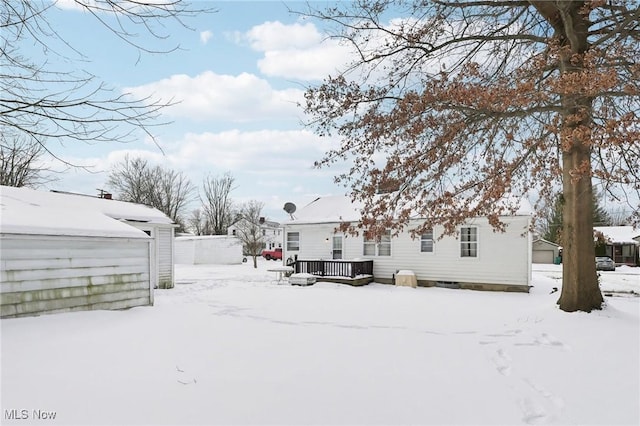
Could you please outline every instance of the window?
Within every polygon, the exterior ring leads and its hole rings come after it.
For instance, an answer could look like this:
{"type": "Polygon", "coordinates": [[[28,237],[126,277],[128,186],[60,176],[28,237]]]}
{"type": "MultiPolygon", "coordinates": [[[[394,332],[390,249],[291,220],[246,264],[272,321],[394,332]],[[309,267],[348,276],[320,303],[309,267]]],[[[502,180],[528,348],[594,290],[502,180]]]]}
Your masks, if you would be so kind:
{"type": "Polygon", "coordinates": [[[377,238],[370,238],[365,236],[363,244],[363,255],[368,256],[391,256],[391,231],[385,231],[382,235],[377,238]]]}
{"type": "Polygon", "coordinates": [[[342,236],[333,236],[332,243],[332,258],[335,259],[342,259],[343,240],[342,236]]]}
{"type": "Polygon", "coordinates": [[[461,257],[477,257],[478,247],[477,228],[473,227],[462,227],[460,232],[461,252],[461,257]]]}
{"type": "Polygon", "coordinates": [[[426,232],[421,235],[420,244],[420,251],[423,252],[433,252],[434,245],[433,238],[433,231],[434,230],[430,229],[425,231],[426,232]]]}
{"type": "Polygon", "coordinates": [[[299,251],[300,244],[299,243],[300,239],[299,232],[291,232],[287,233],[287,238],[286,245],[287,251],[299,251]]]}

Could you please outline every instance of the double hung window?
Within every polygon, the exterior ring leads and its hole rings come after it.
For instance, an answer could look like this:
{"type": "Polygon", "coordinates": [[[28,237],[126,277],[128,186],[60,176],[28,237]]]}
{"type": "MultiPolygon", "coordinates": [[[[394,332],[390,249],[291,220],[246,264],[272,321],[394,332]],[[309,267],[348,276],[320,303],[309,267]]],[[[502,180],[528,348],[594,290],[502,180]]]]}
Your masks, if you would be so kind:
{"type": "Polygon", "coordinates": [[[462,227],[460,233],[460,246],[461,250],[460,253],[461,257],[478,257],[478,235],[476,227],[462,227]]]}

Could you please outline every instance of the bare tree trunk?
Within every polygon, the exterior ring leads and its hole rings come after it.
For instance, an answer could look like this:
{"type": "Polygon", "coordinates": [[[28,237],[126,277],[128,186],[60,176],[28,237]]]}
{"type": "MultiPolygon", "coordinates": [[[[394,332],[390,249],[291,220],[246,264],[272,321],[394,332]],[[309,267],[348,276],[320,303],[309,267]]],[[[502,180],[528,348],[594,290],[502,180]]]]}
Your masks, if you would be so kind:
{"type": "Polygon", "coordinates": [[[591,159],[592,99],[581,93],[578,86],[582,83],[580,74],[585,68],[583,55],[588,49],[588,17],[580,13],[580,2],[567,2],[563,5],[558,5],[555,25],[556,31],[560,35],[561,49],[560,73],[573,78],[566,78],[565,94],[562,95],[563,117],[561,142],[563,149],[562,161],[563,169],[563,233],[562,237],[563,253],[563,278],[562,291],[558,302],[561,310],[569,312],[601,309],[604,300],[599,287],[595,265],[595,252],[593,232],[593,191],[591,179],[591,159]]]}
{"type": "Polygon", "coordinates": [[[595,253],[592,217],[592,185],[588,175],[574,181],[569,171],[590,160],[589,149],[581,145],[563,154],[563,188],[564,196],[562,244],[563,248],[563,279],[562,290],[559,301],[560,309],[567,312],[580,311],[589,312],[594,309],[600,309],[603,302],[603,298],[598,283],[594,257],[595,253]]]}

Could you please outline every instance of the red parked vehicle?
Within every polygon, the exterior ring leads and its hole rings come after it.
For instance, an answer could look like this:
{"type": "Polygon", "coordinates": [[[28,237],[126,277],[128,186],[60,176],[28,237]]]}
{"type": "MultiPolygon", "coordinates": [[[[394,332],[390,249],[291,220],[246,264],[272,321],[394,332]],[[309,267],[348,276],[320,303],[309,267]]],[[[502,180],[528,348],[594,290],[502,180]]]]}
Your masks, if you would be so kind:
{"type": "Polygon", "coordinates": [[[276,248],[272,250],[266,250],[268,249],[263,250],[261,254],[266,260],[282,260],[282,248],[276,248]]]}

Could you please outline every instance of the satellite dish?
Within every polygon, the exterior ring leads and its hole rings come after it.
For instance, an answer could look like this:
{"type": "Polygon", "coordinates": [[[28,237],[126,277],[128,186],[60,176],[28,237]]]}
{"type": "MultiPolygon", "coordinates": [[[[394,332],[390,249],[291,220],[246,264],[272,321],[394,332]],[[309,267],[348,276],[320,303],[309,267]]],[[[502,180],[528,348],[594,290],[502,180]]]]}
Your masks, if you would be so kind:
{"type": "Polygon", "coordinates": [[[290,216],[293,221],[294,219],[293,214],[296,210],[296,205],[290,202],[286,202],[283,208],[285,212],[287,212],[290,216]]]}

